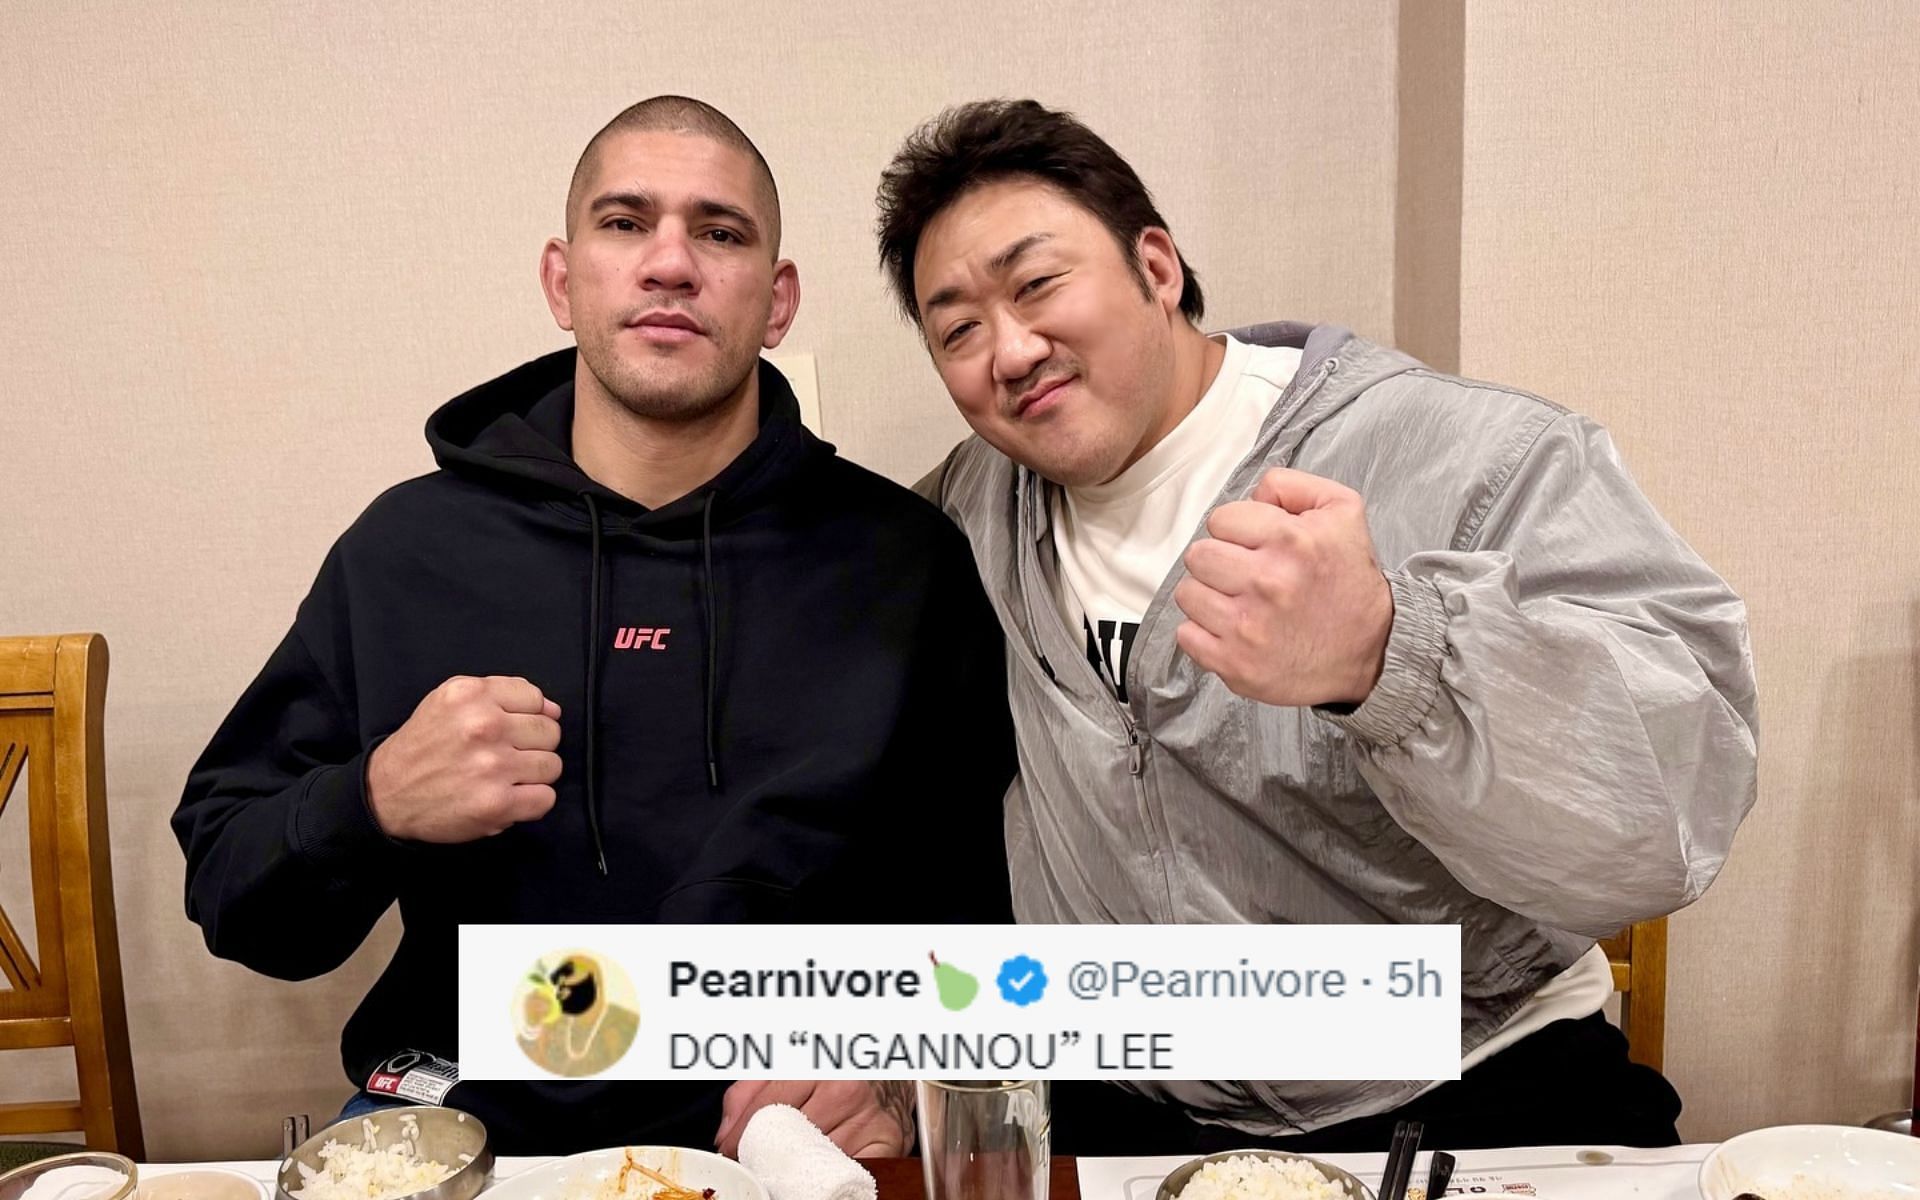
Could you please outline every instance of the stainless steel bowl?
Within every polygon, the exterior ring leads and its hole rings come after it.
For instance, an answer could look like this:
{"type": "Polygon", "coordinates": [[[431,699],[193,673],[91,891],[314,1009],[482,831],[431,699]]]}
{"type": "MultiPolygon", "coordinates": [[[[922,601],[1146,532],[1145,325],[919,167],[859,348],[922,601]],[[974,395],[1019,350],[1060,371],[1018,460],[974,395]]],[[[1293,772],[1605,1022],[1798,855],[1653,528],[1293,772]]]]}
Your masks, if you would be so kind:
{"type": "Polygon", "coordinates": [[[357,1146],[366,1144],[367,1123],[371,1124],[374,1150],[404,1141],[408,1117],[412,1117],[418,1131],[418,1151],[424,1158],[459,1168],[439,1184],[395,1200],[472,1200],[490,1181],[495,1160],[484,1125],[473,1115],[446,1107],[402,1106],[381,1109],[337,1121],[310,1137],[282,1161],[278,1170],[276,1200],[296,1200],[291,1193],[305,1184],[297,1164],[303,1163],[318,1171],[324,1166],[319,1151],[330,1139],[357,1146]],[[472,1155],[471,1161],[461,1165],[461,1155],[472,1155]]]}
{"type": "Polygon", "coordinates": [[[1375,1200],[1373,1191],[1353,1175],[1335,1166],[1307,1156],[1272,1150],[1250,1149],[1215,1154],[1193,1159],[1170,1172],[1160,1183],[1154,1200],[1174,1200],[1190,1180],[1205,1164],[1237,1157],[1250,1157],[1278,1161],[1292,1160],[1308,1164],[1333,1183],[1344,1187],[1348,1196],[1355,1200],[1375,1200]]]}

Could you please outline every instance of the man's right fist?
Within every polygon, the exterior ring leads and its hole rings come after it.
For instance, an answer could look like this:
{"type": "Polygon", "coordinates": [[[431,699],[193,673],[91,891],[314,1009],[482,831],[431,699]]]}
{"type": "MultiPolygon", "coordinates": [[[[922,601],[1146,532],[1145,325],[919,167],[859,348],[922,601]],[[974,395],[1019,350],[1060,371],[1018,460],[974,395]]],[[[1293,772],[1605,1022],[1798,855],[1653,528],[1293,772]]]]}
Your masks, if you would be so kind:
{"type": "Polygon", "coordinates": [[[409,719],[374,751],[367,766],[368,803],[381,829],[393,838],[436,843],[464,843],[497,834],[514,824],[543,817],[556,802],[554,783],[561,775],[559,707],[524,678],[493,676],[482,678],[453,676],[423,698],[409,719]]]}

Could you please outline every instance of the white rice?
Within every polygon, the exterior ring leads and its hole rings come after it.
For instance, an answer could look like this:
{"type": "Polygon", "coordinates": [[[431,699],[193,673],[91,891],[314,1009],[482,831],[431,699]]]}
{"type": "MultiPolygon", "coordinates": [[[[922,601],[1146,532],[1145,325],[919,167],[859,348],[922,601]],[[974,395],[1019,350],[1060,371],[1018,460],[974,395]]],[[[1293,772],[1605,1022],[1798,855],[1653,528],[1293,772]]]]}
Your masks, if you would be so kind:
{"type": "Polygon", "coordinates": [[[362,1120],[362,1144],[343,1143],[331,1137],[318,1152],[323,1165],[319,1171],[303,1162],[296,1163],[304,1183],[288,1193],[297,1200],[395,1200],[432,1187],[455,1173],[456,1169],[426,1158],[419,1153],[417,1120],[410,1114],[402,1114],[402,1139],[382,1149],[376,1149],[372,1120],[362,1120]]]}
{"type": "Polygon", "coordinates": [[[1275,1160],[1251,1156],[1235,1156],[1203,1165],[1182,1188],[1177,1200],[1349,1200],[1345,1187],[1334,1183],[1309,1163],[1296,1160],[1275,1160]]]}

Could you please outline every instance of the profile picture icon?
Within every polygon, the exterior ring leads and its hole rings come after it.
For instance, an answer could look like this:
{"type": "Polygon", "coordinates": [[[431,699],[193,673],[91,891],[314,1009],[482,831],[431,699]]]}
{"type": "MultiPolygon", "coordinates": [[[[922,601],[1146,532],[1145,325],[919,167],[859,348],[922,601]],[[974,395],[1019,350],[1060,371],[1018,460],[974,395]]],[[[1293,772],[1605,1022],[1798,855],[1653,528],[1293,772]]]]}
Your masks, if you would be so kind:
{"type": "Polygon", "coordinates": [[[532,1062],[553,1074],[570,1077],[594,1076],[617,1062],[635,1042],[640,1022],[635,989],[626,973],[608,957],[585,950],[569,950],[540,957],[519,981],[514,993],[513,1012],[517,1044],[532,1062]]]}

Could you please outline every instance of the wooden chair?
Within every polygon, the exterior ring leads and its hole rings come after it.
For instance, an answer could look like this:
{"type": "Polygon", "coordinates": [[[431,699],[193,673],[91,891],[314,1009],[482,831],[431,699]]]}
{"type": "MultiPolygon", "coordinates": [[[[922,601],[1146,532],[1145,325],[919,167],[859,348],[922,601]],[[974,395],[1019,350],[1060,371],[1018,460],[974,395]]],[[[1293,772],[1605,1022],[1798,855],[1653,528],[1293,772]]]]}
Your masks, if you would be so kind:
{"type": "Polygon", "coordinates": [[[145,1154],[129,1047],[110,868],[102,731],[108,659],[106,641],[96,634],[54,636],[0,638],[0,820],[0,830],[25,829],[39,962],[29,954],[13,922],[0,910],[0,1046],[0,1050],[73,1046],[80,1094],[77,1100],[0,1103],[0,1135],[83,1131],[87,1145],[143,1160],[145,1154]],[[24,797],[14,794],[24,775],[24,797]]]}
{"type": "Polygon", "coordinates": [[[1661,1070],[1664,1056],[1664,1004],[1666,991],[1667,919],[1663,917],[1635,924],[1611,937],[1600,940],[1611,964],[1614,989],[1622,993],[1620,1003],[1621,1027],[1628,1041],[1631,1060],[1661,1070]]]}

